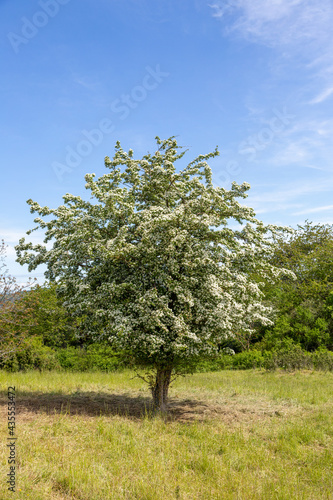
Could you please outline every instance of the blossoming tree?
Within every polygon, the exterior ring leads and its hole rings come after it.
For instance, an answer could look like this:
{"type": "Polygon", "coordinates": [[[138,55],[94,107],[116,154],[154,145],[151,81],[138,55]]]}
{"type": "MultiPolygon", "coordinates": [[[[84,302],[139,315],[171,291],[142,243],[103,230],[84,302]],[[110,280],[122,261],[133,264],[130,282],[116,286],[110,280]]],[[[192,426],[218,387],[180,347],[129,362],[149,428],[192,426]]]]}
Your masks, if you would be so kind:
{"type": "Polygon", "coordinates": [[[256,219],[252,209],[241,205],[236,198],[246,198],[249,185],[232,183],[231,190],[213,186],[211,170],[206,161],[219,154],[217,150],[206,155],[200,155],[181,170],[176,170],[175,162],[184,156],[174,137],[164,140],[157,138],[158,150],[138,160],[134,159],[132,150],[125,152],[117,141],[114,158],[105,157],[107,173],[95,180],[95,174],[86,174],[86,188],[90,190],[94,203],[70,194],[63,196],[64,204],[55,209],[40,206],[36,201],[28,200],[32,213],[37,212],[41,217],[35,218],[36,227],[45,230],[45,243],[54,241],[50,250],[44,245],[33,245],[22,239],[17,247],[18,262],[29,265],[29,271],[43,263],[47,264],[46,278],[57,283],[59,292],[65,299],[65,306],[72,315],[84,318],[85,332],[95,339],[106,341],[124,353],[135,365],[146,369],[145,379],[150,385],[155,409],[166,410],[168,390],[172,377],[183,371],[200,359],[216,355],[219,341],[239,330],[250,332],[254,322],[270,323],[269,310],[262,302],[261,282],[275,279],[282,271],[269,264],[267,257],[272,251],[272,235],[285,229],[266,225],[256,219]],[[238,229],[231,229],[229,222],[240,224],[238,229]]]}

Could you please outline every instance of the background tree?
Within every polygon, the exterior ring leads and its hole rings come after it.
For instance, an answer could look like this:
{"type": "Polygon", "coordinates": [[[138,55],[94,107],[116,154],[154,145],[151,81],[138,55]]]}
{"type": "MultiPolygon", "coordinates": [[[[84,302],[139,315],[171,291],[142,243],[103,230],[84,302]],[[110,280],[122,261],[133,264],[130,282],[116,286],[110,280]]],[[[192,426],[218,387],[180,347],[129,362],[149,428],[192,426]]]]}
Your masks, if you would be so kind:
{"type": "Polygon", "coordinates": [[[47,264],[46,278],[57,284],[59,294],[64,300],[64,305],[72,316],[83,318],[84,334],[95,340],[106,340],[139,367],[146,368],[145,379],[150,387],[155,408],[165,411],[169,385],[173,375],[188,370],[200,359],[217,355],[219,343],[226,337],[239,330],[251,332],[254,320],[269,323],[269,308],[262,304],[261,281],[274,281],[283,271],[270,264],[267,257],[272,253],[272,235],[284,229],[265,225],[256,219],[252,209],[241,205],[236,198],[246,198],[249,185],[233,183],[230,190],[213,186],[211,170],[206,161],[218,155],[218,151],[199,156],[178,172],[174,164],[184,156],[174,137],[162,141],[157,137],[158,150],[138,160],[133,159],[133,150],[125,152],[117,142],[114,158],[105,157],[105,165],[109,172],[94,181],[95,174],[86,174],[85,181],[95,203],[70,194],[63,196],[64,204],[55,209],[40,206],[36,201],[28,200],[32,213],[37,212],[41,217],[35,218],[36,227],[45,230],[45,243],[54,240],[53,247],[49,250],[43,245],[33,245],[22,239],[17,247],[18,263],[28,264],[30,271],[42,263],[47,264]],[[239,229],[232,229],[228,223],[240,224],[239,229]]]}
{"type": "Polygon", "coordinates": [[[9,275],[5,262],[6,245],[2,239],[0,245],[0,361],[2,362],[20,350],[24,349],[26,340],[29,335],[30,330],[34,323],[33,311],[36,306],[36,298],[29,295],[28,291],[35,286],[32,279],[25,285],[21,285],[17,284],[16,279],[9,275]]]}
{"type": "Polygon", "coordinates": [[[265,292],[266,297],[274,307],[276,311],[276,321],[274,326],[266,326],[260,329],[260,333],[263,339],[261,344],[268,349],[281,344],[287,337],[307,350],[312,351],[320,347],[333,348],[333,227],[325,224],[316,224],[306,221],[303,226],[299,225],[292,236],[276,238],[276,248],[271,262],[276,266],[281,266],[294,272],[297,280],[292,280],[285,276],[274,285],[267,285],[265,292]]]}
{"type": "Polygon", "coordinates": [[[34,322],[29,331],[29,335],[34,335],[42,339],[43,344],[54,349],[64,348],[68,346],[79,346],[86,345],[90,339],[85,339],[79,333],[81,319],[70,316],[62,303],[63,301],[57,296],[55,283],[51,284],[46,284],[39,286],[32,290],[25,296],[24,300],[33,300],[35,304],[34,313],[34,322]]]}

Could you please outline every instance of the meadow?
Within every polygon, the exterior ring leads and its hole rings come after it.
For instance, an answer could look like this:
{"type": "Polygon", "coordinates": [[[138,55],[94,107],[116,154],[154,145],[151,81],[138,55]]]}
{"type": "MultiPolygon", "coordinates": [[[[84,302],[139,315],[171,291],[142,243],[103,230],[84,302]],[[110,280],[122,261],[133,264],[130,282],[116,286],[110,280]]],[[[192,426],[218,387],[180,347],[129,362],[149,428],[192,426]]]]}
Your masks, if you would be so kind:
{"type": "Polygon", "coordinates": [[[333,499],[333,374],[313,371],[267,372],[263,370],[225,371],[210,373],[198,373],[177,379],[170,390],[170,411],[167,418],[152,417],[150,411],[150,395],[144,383],[130,370],[112,373],[92,372],[79,373],[34,371],[14,373],[0,372],[1,407],[1,499],[34,500],[149,500],[286,499],[333,499]],[[17,483],[15,493],[8,492],[5,484],[7,471],[7,386],[16,386],[17,483]]]}

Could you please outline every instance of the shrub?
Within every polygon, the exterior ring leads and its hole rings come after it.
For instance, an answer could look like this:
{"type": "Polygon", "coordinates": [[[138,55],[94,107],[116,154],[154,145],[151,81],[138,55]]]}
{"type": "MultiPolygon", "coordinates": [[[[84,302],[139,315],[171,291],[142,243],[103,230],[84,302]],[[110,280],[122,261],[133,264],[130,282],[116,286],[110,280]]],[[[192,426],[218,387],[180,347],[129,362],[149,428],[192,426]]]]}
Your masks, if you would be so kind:
{"type": "Polygon", "coordinates": [[[13,372],[18,371],[32,369],[46,370],[57,369],[62,369],[74,371],[85,371],[92,370],[113,371],[121,369],[124,365],[120,355],[114,352],[109,346],[97,344],[88,346],[87,349],[72,347],[63,348],[56,351],[49,347],[44,345],[42,337],[29,337],[24,345],[24,348],[12,354],[0,363],[0,368],[13,372]]]}
{"type": "Polygon", "coordinates": [[[312,362],[315,369],[318,370],[329,371],[333,371],[333,352],[331,352],[327,350],[319,350],[311,354],[312,362]]]}
{"type": "Polygon", "coordinates": [[[251,351],[246,351],[239,353],[232,357],[232,367],[235,369],[246,369],[261,368],[264,363],[264,357],[260,351],[253,350],[251,351]]]}
{"type": "Polygon", "coordinates": [[[264,366],[267,370],[274,370],[280,368],[284,370],[291,371],[299,369],[313,369],[313,364],[311,354],[305,351],[298,345],[292,345],[287,348],[282,348],[278,350],[271,352],[270,355],[266,355],[264,366]]]}
{"type": "Polygon", "coordinates": [[[200,372],[219,371],[225,369],[248,369],[261,368],[264,364],[265,359],[263,354],[259,351],[253,351],[245,351],[240,353],[232,354],[227,354],[223,353],[218,356],[215,360],[201,361],[197,366],[195,371],[200,372]]]}
{"type": "Polygon", "coordinates": [[[209,372],[220,371],[224,369],[229,369],[231,365],[231,360],[230,362],[231,355],[221,354],[216,359],[206,360],[199,361],[194,368],[193,372],[209,372]]]}
{"type": "Polygon", "coordinates": [[[11,354],[4,360],[0,361],[0,367],[10,372],[32,369],[46,370],[59,369],[60,367],[56,354],[51,348],[44,345],[41,337],[31,337],[26,339],[23,348],[11,354]]]}
{"type": "Polygon", "coordinates": [[[212,361],[201,361],[197,366],[196,371],[201,372],[218,371],[226,369],[242,370],[249,369],[263,368],[267,370],[273,370],[280,369],[288,371],[292,371],[302,369],[311,369],[329,371],[333,371],[333,352],[326,350],[320,350],[310,353],[306,351],[289,339],[285,339],[287,342],[281,342],[280,347],[274,351],[261,351],[254,350],[246,351],[232,355],[221,354],[219,357],[212,361]]]}
{"type": "Polygon", "coordinates": [[[109,345],[93,344],[84,349],[75,347],[68,347],[57,351],[57,356],[60,366],[65,369],[75,371],[99,370],[106,371],[113,371],[124,368],[124,364],[120,354],[114,352],[114,351],[109,345]]]}
{"type": "Polygon", "coordinates": [[[85,349],[78,348],[74,347],[68,347],[57,350],[56,354],[59,363],[62,368],[66,370],[79,371],[85,371],[89,369],[88,362],[85,349]]]}

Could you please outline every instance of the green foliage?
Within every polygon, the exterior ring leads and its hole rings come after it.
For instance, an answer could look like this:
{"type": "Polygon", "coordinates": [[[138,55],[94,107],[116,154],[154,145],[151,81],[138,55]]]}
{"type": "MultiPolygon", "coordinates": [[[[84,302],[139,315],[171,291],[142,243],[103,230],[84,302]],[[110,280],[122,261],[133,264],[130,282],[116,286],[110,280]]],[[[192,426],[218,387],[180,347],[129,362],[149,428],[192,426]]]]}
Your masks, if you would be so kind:
{"type": "Polygon", "coordinates": [[[253,350],[251,351],[247,351],[239,353],[232,357],[232,369],[247,369],[262,368],[265,359],[263,355],[260,351],[253,350]]]}
{"type": "Polygon", "coordinates": [[[126,366],[121,354],[114,352],[109,346],[96,344],[88,346],[86,349],[78,347],[70,346],[66,348],[55,350],[43,344],[43,339],[39,337],[32,337],[27,340],[25,349],[14,353],[5,360],[0,363],[0,368],[13,372],[35,369],[42,370],[40,371],[55,369],[73,371],[110,371],[121,370],[126,366]]]}
{"type": "MultiPolygon", "coordinates": [[[[55,369],[75,372],[96,371],[110,372],[121,371],[126,368],[128,364],[122,354],[114,352],[110,346],[96,344],[83,348],[71,346],[56,351],[44,345],[41,338],[29,338],[26,350],[16,352],[0,363],[0,368],[12,372],[36,369],[41,371],[55,369]]],[[[195,363],[192,368],[192,372],[216,372],[224,370],[230,370],[265,369],[270,371],[278,369],[289,371],[304,369],[333,371],[333,351],[321,350],[309,353],[286,337],[274,351],[260,351],[254,350],[246,351],[232,355],[221,354],[214,359],[203,359],[195,363]]]]}
{"type": "Polygon", "coordinates": [[[283,348],[276,351],[272,351],[269,356],[267,356],[265,361],[264,366],[267,370],[274,370],[278,368],[285,370],[290,371],[309,368],[313,367],[311,356],[311,354],[305,351],[298,345],[294,345],[288,348],[283,348]]]}
{"type": "Polygon", "coordinates": [[[226,369],[231,369],[240,370],[260,368],[264,366],[265,360],[265,352],[264,354],[259,351],[254,350],[250,351],[246,351],[238,353],[233,355],[221,354],[214,360],[207,360],[201,361],[196,365],[195,372],[201,372],[220,371],[226,369]]]}
{"type": "Polygon", "coordinates": [[[38,337],[27,338],[25,342],[25,348],[12,353],[4,360],[0,361],[0,368],[13,372],[18,371],[32,369],[46,370],[59,369],[60,365],[55,352],[49,347],[44,345],[42,338],[38,337]]]}
{"type": "Polygon", "coordinates": [[[319,350],[311,354],[314,369],[318,370],[329,371],[333,371],[333,352],[326,350],[319,350]]]}
{"type": "Polygon", "coordinates": [[[231,364],[231,359],[230,361],[231,356],[225,355],[220,355],[214,359],[204,359],[197,362],[193,368],[192,372],[215,372],[230,368],[231,364]]]}
{"type": "Polygon", "coordinates": [[[120,354],[114,352],[114,351],[110,346],[95,344],[87,347],[87,349],[83,349],[75,347],[68,347],[57,351],[57,358],[61,367],[64,369],[74,371],[112,371],[124,369],[125,364],[120,354]]]}
{"type": "Polygon", "coordinates": [[[293,371],[303,369],[319,370],[328,371],[333,371],[333,352],[324,349],[313,352],[308,352],[303,350],[300,345],[293,344],[268,353],[266,353],[265,361],[263,367],[268,370],[273,370],[280,369],[288,371],[293,371]]]}
{"type": "Polygon", "coordinates": [[[40,286],[26,294],[26,300],[34,300],[34,323],[29,329],[29,334],[38,336],[43,339],[43,343],[47,346],[57,349],[72,345],[79,345],[77,334],[79,330],[79,320],[71,317],[63,306],[63,301],[57,295],[57,288],[55,284],[40,286]]]}
{"type": "Polygon", "coordinates": [[[0,242],[0,359],[3,363],[4,360],[13,356],[15,352],[21,351],[25,349],[25,343],[31,329],[35,323],[34,312],[36,308],[36,298],[31,296],[29,289],[34,289],[34,281],[30,279],[28,284],[24,285],[17,284],[16,279],[9,274],[5,262],[6,245],[2,239],[0,242]]]}
{"type": "Polygon", "coordinates": [[[321,346],[333,350],[333,226],[323,225],[314,225],[306,221],[305,226],[298,226],[298,230],[288,239],[281,237],[276,240],[276,248],[272,263],[277,266],[282,266],[294,272],[297,280],[292,280],[285,276],[281,278],[277,284],[267,284],[265,290],[266,300],[274,306],[276,312],[274,320],[275,324],[258,328],[260,343],[257,348],[270,350],[279,346],[284,338],[288,338],[308,351],[314,351],[321,346]]]}
{"type": "Polygon", "coordinates": [[[291,339],[285,338],[275,350],[271,351],[263,351],[253,350],[241,352],[231,356],[222,354],[214,360],[208,360],[199,362],[196,367],[196,372],[211,372],[224,370],[228,370],[265,369],[269,371],[279,369],[287,371],[293,371],[303,369],[333,371],[333,352],[326,350],[318,350],[314,352],[308,352],[304,350],[298,345],[293,343],[291,339]]]}

